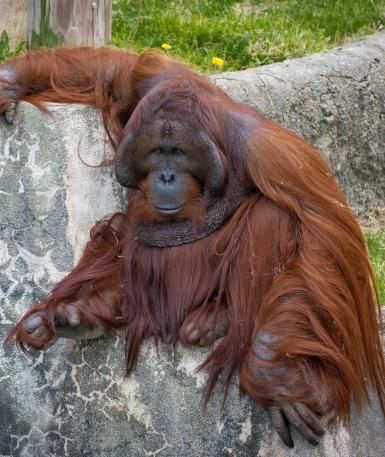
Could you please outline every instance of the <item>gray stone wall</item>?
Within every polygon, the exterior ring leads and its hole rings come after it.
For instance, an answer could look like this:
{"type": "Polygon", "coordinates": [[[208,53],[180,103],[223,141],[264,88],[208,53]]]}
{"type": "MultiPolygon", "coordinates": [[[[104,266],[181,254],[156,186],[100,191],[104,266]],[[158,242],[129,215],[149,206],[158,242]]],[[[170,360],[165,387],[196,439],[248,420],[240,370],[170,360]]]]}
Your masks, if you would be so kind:
{"type": "MultiPolygon", "coordinates": [[[[0,348],[0,457],[125,457],[148,456],[171,457],[183,456],[204,457],[277,457],[281,456],[378,457],[384,455],[385,424],[376,401],[359,415],[354,414],[351,426],[328,431],[317,449],[306,443],[294,431],[295,449],[286,449],[270,427],[266,414],[248,398],[239,398],[237,384],[233,384],[223,409],[220,385],[205,412],[201,401],[206,374],[193,371],[207,355],[207,350],[160,346],[159,355],[150,340],[143,347],[137,370],[129,379],[125,378],[123,344],[118,336],[83,343],[61,340],[47,351],[35,353],[29,360],[12,346],[0,348]]],[[[52,117],[24,103],[19,106],[14,126],[0,120],[0,335],[1,340],[24,311],[42,296],[69,271],[81,252],[90,228],[97,219],[124,206],[124,193],[114,180],[110,169],[89,167],[85,164],[97,165],[110,151],[96,111],[85,106],[51,106],[52,117]]],[[[385,35],[380,35],[331,53],[242,72],[213,76],[214,80],[243,102],[253,105],[302,134],[322,150],[329,159],[357,212],[367,211],[384,206],[384,76],[385,35]]]]}

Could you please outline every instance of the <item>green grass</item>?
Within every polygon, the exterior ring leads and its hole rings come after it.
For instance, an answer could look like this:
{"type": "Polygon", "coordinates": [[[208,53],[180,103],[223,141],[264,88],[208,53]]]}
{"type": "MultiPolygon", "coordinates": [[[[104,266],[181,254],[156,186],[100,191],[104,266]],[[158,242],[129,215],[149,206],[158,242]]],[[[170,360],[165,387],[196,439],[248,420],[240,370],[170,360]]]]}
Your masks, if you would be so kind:
{"type": "Polygon", "coordinates": [[[0,35],[0,63],[3,61],[18,55],[25,50],[25,42],[18,44],[15,50],[11,50],[9,43],[9,39],[7,34],[4,30],[0,35]]]}
{"type": "MultiPolygon", "coordinates": [[[[112,44],[119,47],[129,48],[139,51],[151,47],[159,47],[164,43],[171,44],[168,54],[194,65],[203,72],[237,70],[267,64],[326,50],[350,40],[372,33],[385,26],[385,0],[189,0],[113,0],[112,44]],[[212,65],[212,57],[218,57],[224,60],[224,66],[212,65]]],[[[15,52],[10,49],[7,35],[3,33],[0,37],[0,62],[17,54],[25,49],[24,43],[20,44],[15,52]]]]}
{"type": "Polygon", "coordinates": [[[380,301],[381,304],[385,305],[385,228],[381,228],[376,230],[370,229],[365,229],[364,231],[369,253],[370,261],[374,271],[378,288],[379,289],[380,301]]]}
{"type": "Polygon", "coordinates": [[[114,14],[113,21],[112,44],[140,51],[149,47],[159,47],[164,43],[171,44],[169,54],[192,64],[206,73],[221,70],[237,70],[279,61],[329,49],[352,39],[373,33],[385,24],[385,0],[250,0],[246,1],[224,0],[131,0],[115,0],[113,4],[114,14]],[[214,56],[225,60],[222,68],[215,67],[211,62],[214,56]]]}

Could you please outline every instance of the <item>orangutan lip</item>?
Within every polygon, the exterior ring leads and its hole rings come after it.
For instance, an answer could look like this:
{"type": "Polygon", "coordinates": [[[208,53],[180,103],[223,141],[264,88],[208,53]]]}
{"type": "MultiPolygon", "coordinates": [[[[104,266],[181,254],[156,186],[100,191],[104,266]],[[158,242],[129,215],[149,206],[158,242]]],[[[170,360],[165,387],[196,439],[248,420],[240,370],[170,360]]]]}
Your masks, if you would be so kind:
{"type": "Polygon", "coordinates": [[[183,207],[183,205],[181,205],[177,207],[161,207],[155,206],[156,211],[160,214],[163,215],[174,215],[178,213],[183,207]]]}

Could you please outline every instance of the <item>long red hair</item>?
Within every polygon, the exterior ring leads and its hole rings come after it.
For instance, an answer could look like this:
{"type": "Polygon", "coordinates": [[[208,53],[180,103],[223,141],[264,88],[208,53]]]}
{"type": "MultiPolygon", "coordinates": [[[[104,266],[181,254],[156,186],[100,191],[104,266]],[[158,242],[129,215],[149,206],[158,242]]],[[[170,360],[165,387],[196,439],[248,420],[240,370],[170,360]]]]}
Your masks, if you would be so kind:
{"type": "MultiPolygon", "coordinates": [[[[222,151],[225,168],[253,186],[250,193],[222,228],[206,238],[190,244],[164,248],[155,248],[142,245],[133,234],[131,223],[136,199],[131,200],[126,214],[117,214],[95,225],[81,261],[48,297],[27,313],[25,317],[40,309],[47,310],[52,336],[55,332],[54,318],[56,306],[63,301],[82,302],[81,314],[92,323],[95,316],[111,329],[123,328],[127,330],[127,372],[134,367],[141,341],[151,335],[160,341],[177,342],[181,325],[193,310],[199,313],[201,323],[222,305],[227,306],[230,324],[228,332],[215,346],[203,366],[209,369],[208,396],[222,371],[228,380],[239,370],[241,387],[261,405],[268,406],[282,397],[282,385],[288,384],[287,372],[280,373],[279,366],[293,365],[301,372],[313,371],[321,383],[330,388],[325,408],[337,419],[348,419],[352,400],[359,406],[368,399],[370,384],[375,388],[385,413],[385,367],[380,334],[381,315],[373,276],[360,227],[323,158],[299,136],[271,122],[258,112],[232,100],[206,78],[195,74],[188,68],[152,51],[139,56],[125,52],[84,48],[77,50],[41,51],[12,62],[22,88],[34,86],[28,91],[20,88],[20,95],[39,105],[46,101],[87,103],[101,108],[106,126],[115,145],[124,139],[129,127],[124,128],[134,111],[137,117],[150,115],[151,103],[144,103],[148,94],[162,99],[173,110],[179,95],[190,101],[186,111],[196,118],[222,151]],[[261,331],[269,331],[276,336],[273,346],[276,356],[268,364],[270,369],[278,368],[273,383],[256,377],[250,367],[268,363],[258,359],[252,349],[253,340],[261,331]],[[102,298],[105,289],[112,291],[108,302],[102,298]],[[49,78],[43,69],[51,67],[49,78]]],[[[314,406],[310,383],[300,382],[293,385],[284,399],[314,406]]],[[[47,341],[38,339],[31,342],[20,322],[13,330],[20,347],[30,344],[42,347],[47,341]]]]}

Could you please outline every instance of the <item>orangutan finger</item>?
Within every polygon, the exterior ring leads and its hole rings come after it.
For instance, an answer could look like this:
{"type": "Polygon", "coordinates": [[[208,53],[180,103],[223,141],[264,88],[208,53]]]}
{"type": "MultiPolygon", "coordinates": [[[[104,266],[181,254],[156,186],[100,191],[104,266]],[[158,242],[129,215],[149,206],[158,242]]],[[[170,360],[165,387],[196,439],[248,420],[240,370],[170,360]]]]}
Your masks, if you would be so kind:
{"type": "Polygon", "coordinates": [[[6,109],[3,114],[5,119],[7,123],[12,124],[14,120],[15,115],[16,103],[14,102],[12,102],[6,109]]]}
{"type": "Polygon", "coordinates": [[[196,328],[193,327],[194,323],[192,323],[187,325],[185,330],[187,337],[189,343],[195,343],[199,341],[201,335],[201,331],[196,328]]]}
{"type": "Polygon", "coordinates": [[[312,444],[315,445],[319,444],[319,438],[308,426],[304,421],[297,411],[296,411],[292,405],[288,404],[283,404],[281,408],[286,418],[292,425],[296,427],[298,431],[302,434],[304,438],[312,444]]]}
{"type": "Polygon", "coordinates": [[[291,436],[288,424],[279,407],[272,407],[269,409],[269,413],[272,425],[285,445],[291,448],[295,447],[291,436]]]}
{"type": "Polygon", "coordinates": [[[38,339],[42,339],[41,338],[49,333],[48,329],[44,326],[46,325],[42,325],[40,326],[31,332],[30,331],[30,335],[34,340],[34,338],[38,339]]]}
{"type": "Polygon", "coordinates": [[[74,306],[70,304],[65,306],[65,310],[64,312],[69,325],[72,327],[75,327],[79,325],[81,321],[80,313],[78,309],[74,306]]]}
{"type": "Polygon", "coordinates": [[[274,359],[275,353],[270,346],[276,340],[276,336],[269,332],[265,331],[261,331],[256,337],[253,342],[252,347],[254,353],[256,357],[262,360],[266,361],[270,361],[274,359]]]}
{"type": "Polygon", "coordinates": [[[317,435],[322,436],[325,432],[325,428],[322,422],[322,418],[314,413],[305,405],[301,403],[297,402],[293,404],[294,408],[299,414],[306,423],[317,435]]]}
{"type": "Polygon", "coordinates": [[[59,336],[63,338],[78,340],[83,340],[99,338],[100,336],[104,335],[106,331],[104,326],[100,325],[93,327],[92,328],[86,325],[81,324],[75,327],[65,326],[57,326],[56,329],[59,336]]]}
{"type": "Polygon", "coordinates": [[[217,319],[215,325],[215,337],[218,338],[224,336],[228,333],[230,325],[230,323],[227,309],[222,309],[218,314],[217,319]]]}
{"type": "Polygon", "coordinates": [[[202,331],[198,329],[193,329],[190,333],[188,337],[190,345],[191,344],[197,344],[202,347],[210,345],[214,343],[216,339],[220,338],[219,337],[215,332],[213,329],[203,329],[202,331]]]}
{"type": "Polygon", "coordinates": [[[57,307],[55,311],[55,327],[75,327],[81,323],[80,313],[76,307],[71,304],[65,303],[60,303],[57,307]]]}
{"type": "Polygon", "coordinates": [[[202,335],[199,341],[199,345],[202,346],[206,346],[210,345],[216,341],[217,337],[214,331],[213,330],[209,330],[205,335],[202,335]]]}
{"type": "Polygon", "coordinates": [[[24,320],[23,324],[25,329],[28,333],[32,333],[33,332],[39,328],[44,328],[45,326],[45,314],[42,310],[41,312],[37,312],[31,315],[24,320]]]}
{"type": "Polygon", "coordinates": [[[87,339],[93,339],[105,334],[105,328],[97,318],[94,318],[92,323],[88,322],[83,322],[81,312],[77,307],[70,303],[62,303],[56,308],[55,315],[55,328],[59,337],[78,340],[87,339]]]}

